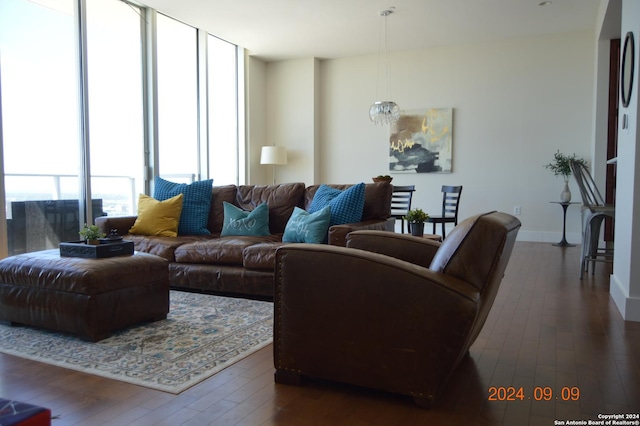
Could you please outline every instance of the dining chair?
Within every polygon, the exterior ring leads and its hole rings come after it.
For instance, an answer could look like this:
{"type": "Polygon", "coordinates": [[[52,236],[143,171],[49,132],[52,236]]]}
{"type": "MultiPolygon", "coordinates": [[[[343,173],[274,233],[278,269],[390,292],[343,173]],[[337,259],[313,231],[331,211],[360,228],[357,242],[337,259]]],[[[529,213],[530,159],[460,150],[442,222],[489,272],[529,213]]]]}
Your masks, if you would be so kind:
{"type": "Polygon", "coordinates": [[[592,177],[587,168],[583,163],[575,161],[570,161],[570,166],[574,177],[578,185],[583,203],[581,210],[582,234],[582,240],[580,262],[580,277],[582,280],[584,272],[589,270],[589,262],[591,265],[591,272],[594,273],[596,261],[605,262],[613,262],[613,249],[608,247],[600,247],[599,239],[602,222],[608,217],[615,218],[615,206],[606,204],[592,177]]]}
{"type": "Polygon", "coordinates": [[[433,229],[432,233],[436,234],[436,224],[441,224],[442,235],[443,241],[446,236],[445,229],[445,223],[453,223],[455,227],[458,223],[458,210],[460,198],[463,186],[450,186],[442,185],[441,192],[443,193],[442,208],[441,215],[430,215],[426,222],[433,223],[433,229]]]}
{"type": "MultiPolygon", "coordinates": [[[[404,233],[405,216],[411,208],[412,198],[413,192],[415,192],[415,185],[399,186],[394,185],[393,189],[391,205],[391,216],[401,221],[401,233],[404,233]]],[[[409,224],[407,224],[407,232],[409,232],[409,224]]]]}

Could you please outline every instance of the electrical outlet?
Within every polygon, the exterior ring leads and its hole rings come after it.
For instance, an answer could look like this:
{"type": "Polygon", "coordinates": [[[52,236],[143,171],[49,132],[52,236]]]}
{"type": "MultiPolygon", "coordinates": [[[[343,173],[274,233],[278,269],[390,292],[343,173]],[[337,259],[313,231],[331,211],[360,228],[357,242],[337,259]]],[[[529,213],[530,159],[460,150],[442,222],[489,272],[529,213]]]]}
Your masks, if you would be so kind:
{"type": "Polygon", "coordinates": [[[521,206],[514,206],[513,211],[515,216],[516,215],[520,215],[521,213],[521,206]]]}

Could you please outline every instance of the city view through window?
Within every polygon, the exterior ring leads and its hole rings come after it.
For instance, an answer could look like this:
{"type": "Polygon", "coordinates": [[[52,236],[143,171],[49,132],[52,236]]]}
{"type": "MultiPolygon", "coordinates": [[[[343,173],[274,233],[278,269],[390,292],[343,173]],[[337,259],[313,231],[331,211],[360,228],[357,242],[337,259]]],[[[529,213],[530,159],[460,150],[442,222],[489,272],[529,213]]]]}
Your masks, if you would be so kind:
{"type": "MultiPolygon", "coordinates": [[[[86,74],[81,76],[76,45],[76,0],[1,0],[0,5],[0,83],[1,87],[5,200],[9,254],[57,247],[60,241],[77,240],[84,210],[83,161],[88,158],[90,177],[87,183],[91,191],[93,217],[83,219],[88,222],[101,215],[136,215],[138,195],[145,191],[146,161],[150,161],[151,144],[145,138],[143,27],[146,13],[143,9],[118,0],[92,0],[86,2],[86,74]],[[86,77],[88,96],[83,104],[78,81],[86,77]],[[81,131],[83,114],[87,117],[85,134],[81,131]]],[[[207,34],[209,62],[208,79],[198,80],[198,40],[197,29],[157,14],[158,162],[151,168],[167,179],[184,182],[211,177],[218,184],[238,183],[237,83],[236,46],[207,34]],[[209,110],[208,132],[199,132],[197,115],[204,104],[209,110]],[[199,85],[208,80],[209,101],[198,104],[199,85]],[[204,160],[198,156],[203,152],[209,155],[204,160]]]]}

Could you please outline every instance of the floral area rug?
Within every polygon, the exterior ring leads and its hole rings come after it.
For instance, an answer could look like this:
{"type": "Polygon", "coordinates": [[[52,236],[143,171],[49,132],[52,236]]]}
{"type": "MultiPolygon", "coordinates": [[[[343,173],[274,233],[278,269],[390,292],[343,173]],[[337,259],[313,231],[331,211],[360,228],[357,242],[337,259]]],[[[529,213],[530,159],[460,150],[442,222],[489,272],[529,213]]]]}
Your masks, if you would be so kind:
{"type": "Polygon", "coordinates": [[[170,312],[167,319],[122,330],[99,342],[91,343],[69,335],[23,326],[0,325],[0,352],[104,377],[177,394],[220,371],[272,342],[273,303],[267,302],[174,291],[170,291],[170,312]]]}

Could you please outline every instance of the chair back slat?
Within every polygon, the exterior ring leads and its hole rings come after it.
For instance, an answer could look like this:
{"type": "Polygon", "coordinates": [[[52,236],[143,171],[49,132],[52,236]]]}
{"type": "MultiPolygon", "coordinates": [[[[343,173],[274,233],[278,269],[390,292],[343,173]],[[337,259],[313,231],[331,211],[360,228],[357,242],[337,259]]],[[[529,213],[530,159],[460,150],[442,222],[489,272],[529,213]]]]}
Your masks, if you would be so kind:
{"type": "Polygon", "coordinates": [[[593,178],[584,164],[574,161],[570,161],[570,165],[571,169],[579,188],[584,205],[588,207],[601,207],[605,205],[605,202],[595,183],[593,178]]]}
{"type": "Polygon", "coordinates": [[[442,210],[442,216],[454,216],[457,220],[458,212],[458,207],[461,194],[462,190],[462,186],[442,186],[443,199],[442,210]]]}
{"type": "Polygon", "coordinates": [[[391,216],[401,220],[401,231],[404,232],[404,220],[401,218],[406,215],[411,208],[413,191],[415,193],[415,185],[397,186],[393,185],[393,190],[391,204],[391,216]]]}

